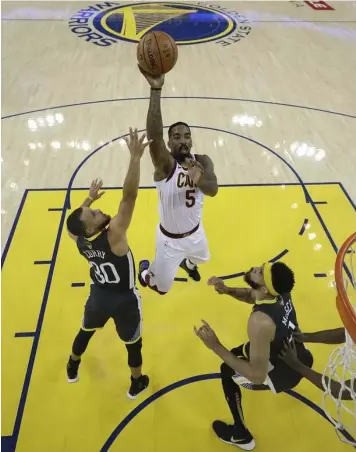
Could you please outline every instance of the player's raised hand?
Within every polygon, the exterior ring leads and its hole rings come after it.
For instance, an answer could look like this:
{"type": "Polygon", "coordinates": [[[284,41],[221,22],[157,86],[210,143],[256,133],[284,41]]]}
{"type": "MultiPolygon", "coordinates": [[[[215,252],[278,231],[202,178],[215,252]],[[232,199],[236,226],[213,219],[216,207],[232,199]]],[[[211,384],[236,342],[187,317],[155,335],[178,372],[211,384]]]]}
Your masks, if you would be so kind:
{"type": "Polygon", "coordinates": [[[89,197],[94,201],[98,200],[99,198],[105,194],[105,191],[104,191],[100,193],[98,192],[101,190],[103,183],[104,182],[100,179],[98,178],[94,180],[93,180],[91,184],[91,186],[89,190],[89,197]]]}
{"type": "Polygon", "coordinates": [[[162,85],[163,87],[165,77],[164,74],[156,76],[154,76],[150,74],[145,71],[138,65],[138,67],[140,71],[146,79],[151,87],[151,88],[158,89],[162,88],[162,85]]]}
{"type": "Polygon", "coordinates": [[[220,345],[220,342],[215,332],[205,320],[202,320],[203,325],[199,328],[198,329],[195,325],[194,328],[195,333],[209,349],[213,350],[220,345]]]}
{"type": "Polygon", "coordinates": [[[224,284],[223,280],[214,276],[210,278],[209,279],[207,284],[210,286],[214,286],[214,289],[220,294],[226,294],[228,290],[227,286],[224,284]]]}
{"type": "Polygon", "coordinates": [[[134,130],[130,127],[129,134],[129,136],[124,138],[128,147],[132,157],[134,157],[141,158],[145,149],[152,141],[153,140],[149,140],[145,142],[144,141],[146,136],[145,132],[141,137],[138,136],[138,132],[136,127],[134,130]]]}

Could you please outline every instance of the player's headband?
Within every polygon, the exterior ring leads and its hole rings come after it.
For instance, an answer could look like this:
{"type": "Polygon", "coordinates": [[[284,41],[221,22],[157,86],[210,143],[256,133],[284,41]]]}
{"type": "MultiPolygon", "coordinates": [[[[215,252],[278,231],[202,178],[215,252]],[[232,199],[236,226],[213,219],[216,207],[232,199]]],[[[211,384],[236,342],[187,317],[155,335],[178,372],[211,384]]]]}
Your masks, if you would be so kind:
{"type": "Polygon", "coordinates": [[[278,294],[275,290],[273,286],[272,279],[272,263],[269,262],[264,265],[264,269],[263,272],[265,284],[270,294],[277,296],[278,294]]]}

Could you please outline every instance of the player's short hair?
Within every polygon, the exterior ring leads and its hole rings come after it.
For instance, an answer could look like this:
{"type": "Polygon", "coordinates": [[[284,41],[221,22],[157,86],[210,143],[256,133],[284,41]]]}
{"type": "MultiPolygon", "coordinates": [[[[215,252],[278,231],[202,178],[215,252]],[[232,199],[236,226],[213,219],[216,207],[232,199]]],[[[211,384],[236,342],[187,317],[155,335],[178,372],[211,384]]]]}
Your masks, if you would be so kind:
{"type": "Polygon", "coordinates": [[[86,235],[86,229],[85,224],[83,220],[81,220],[81,216],[83,211],[84,210],[80,207],[76,209],[68,216],[67,221],[67,228],[70,233],[76,236],[80,236],[85,237],[86,235]]]}
{"type": "Polygon", "coordinates": [[[273,287],[278,294],[290,293],[294,287],[295,281],[294,273],[287,265],[282,262],[276,262],[271,266],[272,283],[273,287]]]}
{"type": "Polygon", "coordinates": [[[190,132],[190,128],[189,125],[184,122],[179,121],[175,123],[170,126],[168,130],[168,137],[170,138],[172,134],[173,128],[175,128],[177,126],[181,125],[186,126],[189,130],[190,132]]]}

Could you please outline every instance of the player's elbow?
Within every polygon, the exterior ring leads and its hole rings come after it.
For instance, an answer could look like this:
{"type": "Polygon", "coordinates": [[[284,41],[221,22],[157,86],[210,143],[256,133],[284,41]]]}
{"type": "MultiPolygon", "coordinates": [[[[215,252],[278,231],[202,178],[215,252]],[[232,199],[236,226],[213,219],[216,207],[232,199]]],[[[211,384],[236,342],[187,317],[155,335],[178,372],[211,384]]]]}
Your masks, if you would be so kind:
{"type": "Polygon", "coordinates": [[[214,185],[210,186],[208,190],[206,190],[205,194],[210,197],[215,197],[217,195],[218,191],[218,185],[214,185]]]}
{"type": "Polygon", "coordinates": [[[218,191],[218,185],[214,186],[211,189],[210,194],[211,192],[210,196],[212,197],[215,197],[217,195],[218,191]]]}
{"type": "Polygon", "coordinates": [[[264,384],[265,380],[266,380],[267,374],[263,372],[256,371],[252,373],[251,378],[251,382],[257,385],[261,385],[264,384]]]}

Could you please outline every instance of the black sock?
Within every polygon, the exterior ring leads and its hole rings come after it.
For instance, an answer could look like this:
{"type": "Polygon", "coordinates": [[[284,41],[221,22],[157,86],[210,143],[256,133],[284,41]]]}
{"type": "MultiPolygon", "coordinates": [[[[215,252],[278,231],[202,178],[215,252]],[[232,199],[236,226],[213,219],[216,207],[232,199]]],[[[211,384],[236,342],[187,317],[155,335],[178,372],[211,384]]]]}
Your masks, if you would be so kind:
{"type": "Polygon", "coordinates": [[[222,385],[226,400],[228,404],[234,420],[234,425],[236,428],[239,435],[243,435],[248,432],[247,428],[244,422],[243,412],[242,407],[242,395],[240,387],[231,379],[235,372],[226,364],[224,362],[221,366],[221,371],[222,385]]]}

